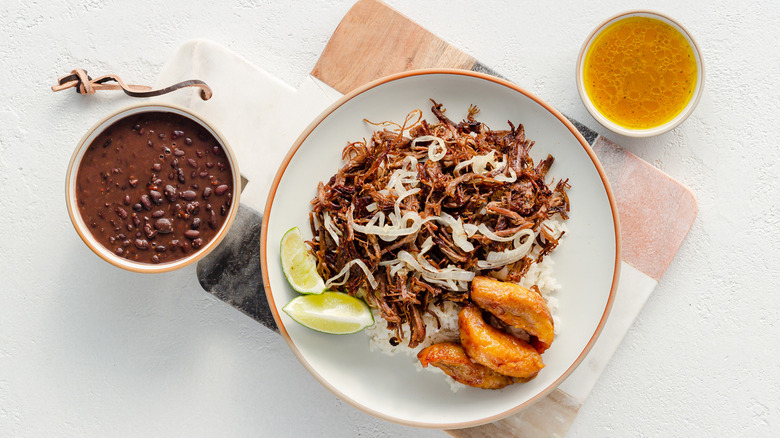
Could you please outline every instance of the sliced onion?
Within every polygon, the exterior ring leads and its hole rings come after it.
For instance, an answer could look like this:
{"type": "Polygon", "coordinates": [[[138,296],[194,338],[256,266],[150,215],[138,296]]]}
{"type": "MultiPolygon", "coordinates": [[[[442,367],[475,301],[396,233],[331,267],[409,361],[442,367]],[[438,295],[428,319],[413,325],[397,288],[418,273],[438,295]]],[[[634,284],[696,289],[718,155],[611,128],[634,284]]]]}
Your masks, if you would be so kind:
{"type": "Polygon", "coordinates": [[[510,236],[504,237],[499,236],[492,231],[482,222],[478,227],[479,232],[490,239],[497,242],[506,242],[518,240],[525,235],[529,235],[533,234],[533,231],[529,229],[525,229],[521,230],[514,234],[510,236]]]}
{"type": "Polygon", "coordinates": [[[325,283],[325,287],[328,288],[331,286],[337,286],[345,284],[348,281],[350,268],[354,265],[359,266],[364,272],[372,288],[376,290],[379,285],[365,263],[360,259],[354,259],[347,263],[337,275],[328,279],[325,283]],[[335,281],[340,277],[344,277],[342,281],[335,281]]]}
{"type": "Polygon", "coordinates": [[[473,224],[465,223],[467,224],[463,224],[464,232],[465,230],[467,237],[472,237],[478,230],[478,226],[473,224]]]}
{"type": "Polygon", "coordinates": [[[517,175],[514,169],[510,167],[509,170],[510,176],[507,176],[502,173],[503,174],[496,175],[494,179],[501,182],[505,182],[512,183],[516,181],[517,179],[517,175]]]}
{"type": "Polygon", "coordinates": [[[384,241],[392,241],[401,236],[409,235],[418,232],[424,222],[418,213],[410,211],[405,213],[399,220],[395,213],[390,213],[391,224],[385,225],[385,217],[384,213],[380,211],[370,219],[368,224],[364,225],[359,225],[354,222],[353,209],[351,206],[348,210],[347,218],[351,227],[356,231],[360,232],[367,235],[370,234],[376,235],[384,241]],[[412,223],[407,225],[410,221],[412,223]]]}
{"type": "MultiPolygon", "coordinates": [[[[406,263],[409,267],[418,272],[427,279],[429,278],[445,280],[449,279],[454,280],[470,281],[474,278],[475,273],[458,268],[451,265],[446,268],[440,269],[424,269],[418,260],[408,252],[403,250],[398,253],[398,259],[406,263]]],[[[429,267],[433,268],[428,262],[429,267]]]]}
{"type": "Polygon", "coordinates": [[[342,233],[335,225],[332,220],[328,212],[324,212],[323,216],[324,218],[323,222],[323,226],[328,233],[329,233],[331,237],[334,241],[337,246],[339,245],[339,237],[342,233]]]}
{"type": "Polygon", "coordinates": [[[492,252],[488,253],[486,260],[481,260],[477,261],[476,266],[480,269],[493,269],[513,263],[522,259],[530,252],[536,235],[530,230],[520,230],[522,231],[514,235],[519,237],[515,241],[515,248],[497,252],[492,252]],[[523,244],[519,242],[521,236],[517,236],[522,232],[527,232],[528,236],[523,244]]]}
{"type": "Polygon", "coordinates": [[[464,225],[461,219],[456,219],[447,213],[443,212],[437,219],[438,222],[448,225],[452,230],[453,241],[458,247],[467,252],[470,252],[474,250],[474,246],[468,240],[468,235],[464,228],[464,225]]]}
{"type": "Polygon", "coordinates": [[[428,159],[432,161],[438,161],[442,159],[446,155],[447,149],[444,140],[438,137],[430,135],[416,137],[412,142],[412,147],[416,146],[417,143],[424,142],[432,142],[428,147],[428,159]],[[439,150],[438,152],[436,149],[437,145],[439,150]]]}

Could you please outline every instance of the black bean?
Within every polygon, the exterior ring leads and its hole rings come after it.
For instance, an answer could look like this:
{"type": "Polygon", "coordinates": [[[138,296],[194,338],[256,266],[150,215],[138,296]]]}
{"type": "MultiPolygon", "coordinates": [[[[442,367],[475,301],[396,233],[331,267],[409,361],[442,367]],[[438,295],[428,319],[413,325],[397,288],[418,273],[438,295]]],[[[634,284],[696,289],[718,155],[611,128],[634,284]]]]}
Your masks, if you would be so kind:
{"type": "Polygon", "coordinates": [[[152,215],[153,218],[159,218],[165,215],[163,210],[157,210],[153,212],[152,215]]]}
{"type": "Polygon", "coordinates": [[[191,190],[186,190],[188,191],[185,191],[180,194],[181,198],[186,199],[184,200],[190,201],[194,200],[197,196],[196,192],[195,192],[191,190]]]}
{"type": "Polygon", "coordinates": [[[128,217],[128,213],[127,212],[124,208],[120,207],[117,207],[115,211],[120,218],[125,219],[128,217]]]}
{"type": "Polygon", "coordinates": [[[213,146],[212,150],[214,154],[214,155],[219,156],[221,152],[221,151],[220,147],[215,145],[216,146],[213,146]]]}
{"type": "Polygon", "coordinates": [[[209,168],[213,168],[214,166],[214,164],[213,163],[209,161],[210,162],[206,162],[206,167],[209,168]]]}
{"type": "Polygon", "coordinates": [[[157,235],[158,231],[152,228],[152,226],[148,223],[147,222],[144,226],[144,232],[149,239],[153,238],[157,235]]]}
{"type": "Polygon", "coordinates": [[[196,249],[201,247],[203,243],[203,240],[200,238],[195,238],[192,243],[192,247],[196,249]]]}
{"type": "Polygon", "coordinates": [[[204,171],[206,170],[199,172],[198,176],[199,175],[201,177],[207,177],[209,175],[208,171],[204,171]]]}
{"type": "Polygon", "coordinates": [[[194,239],[198,237],[199,237],[200,233],[199,231],[190,229],[190,230],[185,231],[184,236],[190,239],[194,239]]]}
{"type": "Polygon", "coordinates": [[[203,154],[204,155],[202,150],[198,150],[197,149],[196,154],[198,158],[203,158],[203,154]]]}
{"type": "Polygon", "coordinates": [[[158,205],[162,204],[162,194],[156,190],[150,190],[150,195],[153,202],[158,205]]]}
{"type": "Polygon", "coordinates": [[[150,139],[147,143],[147,144],[149,147],[153,147],[154,145],[152,141],[150,139]]]}
{"type": "Polygon", "coordinates": [[[216,187],[215,192],[216,195],[220,196],[224,194],[229,190],[229,186],[224,184],[223,184],[216,187]]]}
{"type": "Polygon", "coordinates": [[[174,169],[178,168],[179,162],[178,158],[174,158],[171,163],[171,167],[174,169]]]}
{"type": "Polygon", "coordinates": [[[199,185],[197,184],[193,184],[190,186],[193,190],[197,190],[199,189],[199,185]]]}
{"type": "Polygon", "coordinates": [[[137,123],[133,126],[133,130],[137,131],[141,129],[141,125],[137,123]]]}
{"type": "Polygon", "coordinates": [[[223,217],[224,216],[227,214],[228,209],[226,205],[224,203],[220,208],[220,213],[223,217]]]}
{"type": "Polygon", "coordinates": [[[139,203],[137,203],[132,206],[133,210],[137,211],[141,211],[143,208],[143,206],[139,203]]]}
{"type": "Polygon", "coordinates": [[[129,246],[131,242],[129,241],[131,240],[124,240],[122,244],[126,247],[127,246],[129,246]]]}
{"type": "Polygon", "coordinates": [[[178,181],[183,184],[186,182],[183,170],[181,168],[177,168],[178,181]]]}
{"type": "Polygon", "coordinates": [[[212,229],[216,229],[217,222],[216,221],[216,215],[214,210],[210,210],[209,225],[212,229]]]}
{"type": "Polygon", "coordinates": [[[122,256],[124,253],[124,249],[122,247],[118,247],[117,249],[116,247],[115,253],[120,256],[122,256]]]}
{"type": "Polygon", "coordinates": [[[132,217],[132,221],[135,226],[139,226],[141,222],[140,218],[136,215],[138,214],[133,213],[132,217]]]}
{"type": "Polygon", "coordinates": [[[187,212],[191,214],[192,215],[196,215],[199,213],[200,209],[200,205],[198,201],[193,201],[195,202],[188,203],[186,207],[187,212]]]}
{"type": "Polygon", "coordinates": [[[173,225],[171,220],[167,218],[161,218],[156,220],[154,226],[159,232],[163,234],[167,234],[173,231],[173,225]]]}
{"type": "Polygon", "coordinates": [[[166,251],[167,247],[163,245],[159,245],[155,247],[155,249],[156,251],[161,253],[166,251]]]}
{"type": "Polygon", "coordinates": [[[158,255],[154,255],[151,259],[152,262],[155,263],[159,263],[160,261],[160,259],[158,255]]]}
{"type": "Polygon", "coordinates": [[[117,238],[122,240],[126,239],[126,235],[121,233],[117,235],[117,238]]]}
{"type": "Polygon", "coordinates": [[[184,135],[184,132],[180,130],[174,130],[172,134],[172,137],[175,139],[184,135]]]}
{"type": "Polygon", "coordinates": [[[210,203],[207,203],[205,206],[206,211],[211,211],[212,209],[212,207],[210,203]]]}
{"type": "Polygon", "coordinates": [[[136,239],[135,242],[134,241],[136,247],[141,250],[145,250],[148,249],[148,241],[143,239],[136,239]]]}
{"type": "Polygon", "coordinates": [[[196,217],[196,218],[193,219],[190,225],[190,228],[196,230],[200,228],[201,224],[201,219],[196,217]]]}
{"type": "Polygon", "coordinates": [[[185,143],[185,144],[190,145],[192,145],[193,142],[191,138],[188,137],[184,139],[185,143]]]}
{"type": "Polygon", "coordinates": [[[181,204],[175,204],[176,214],[177,217],[184,219],[188,219],[190,215],[182,208],[181,204]]]}
{"type": "Polygon", "coordinates": [[[189,158],[187,161],[190,166],[194,168],[197,168],[198,166],[196,160],[192,158],[189,158]]]}
{"type": "Polygon", "coordinates": [[[161,169],[162,168],[160,163],[154,163],[152,167],[152,169],[156,171],[160,171],[161,169]]]}
{"type": "Polygon", "coordinates": [[[151,210],[151,200],[149,196],[147,195],[142,195],[140,199],[140,201],[143,207],[147,210],[151,210]]]}
{"type": "Polygon", "coordinates": [[[211,187],[206,187],[203,192],[203,197],[204,199],[208,199],[211,194],[212,190],[211,187]]]}
{"type": "Polygon", "coordinates": [[[171,185],[166,185],[163,191],[166,197],[170,202],[174,202],[177,198],[177,191],[175,187],[171,185]]]}
{"type": "Polygon", "coordinates": [[[160,133],[159,132],[158,137],[161,139],[165,138],[165,134],[164,133],[160,133]]]}
{"type": "Polygon", "coordinates": [[[180,157],[185,155],[185,153],[184,151],[177,148],[174,151],[174,155],[180,157]]]}

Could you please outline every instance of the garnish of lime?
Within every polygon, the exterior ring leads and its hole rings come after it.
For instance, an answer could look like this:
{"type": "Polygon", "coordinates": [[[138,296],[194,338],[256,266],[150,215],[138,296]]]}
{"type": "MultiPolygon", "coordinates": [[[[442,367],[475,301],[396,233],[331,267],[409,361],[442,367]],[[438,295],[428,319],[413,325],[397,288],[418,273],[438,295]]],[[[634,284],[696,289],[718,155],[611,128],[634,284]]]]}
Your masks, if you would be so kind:
{"type": "Polygon", "coordinates": [[[291,301],[281,309],[294,320],[302,325],[311,329],[325,333],[342,335],[355,333],[373,325],[374,321],[372,314],[367,304],[359,298],[340,292],[327,291],[318,295],[301,295],[291,301]]]}
{"type": "Polygon", "coordinates": [[[304,294],[321,294],[325,289],[325,283],[317,272],[315,257],[307,251],[306,245],[298,228],[294,227],[286,232],[281,241],[280,249],[282,266],[285,277],[292,287],[298,292],[304,294]]]}

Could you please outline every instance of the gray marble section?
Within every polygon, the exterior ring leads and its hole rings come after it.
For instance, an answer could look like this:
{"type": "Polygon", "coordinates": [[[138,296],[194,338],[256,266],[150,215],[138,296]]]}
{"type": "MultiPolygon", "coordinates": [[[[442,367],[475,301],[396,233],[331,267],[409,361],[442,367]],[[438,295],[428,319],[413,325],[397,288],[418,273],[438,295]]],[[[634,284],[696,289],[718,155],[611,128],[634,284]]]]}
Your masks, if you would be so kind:
{"type": "Polygon", "coordinates": [[[583,136],[589,145],[593,146],[594,142],[595,142],[599,135],[599,134],[586,126],[575,120],[567,116],[566,116],[569,121],[576,127],[583,136]]]}
{"type": "Polygon", "coordinates": [[[199,282],[205,290],[251,317],[270,329],[279,332],[267,302],[263,286],[261,266],[260,241],[262,226],[262,215],[255,210],[240,203],[237,216],[227,235],[220,245],[198,263],[197,274],[199,282]]]}
{"type": "Polygon", "coordinates": [[[472,71],[486,74],[506,80],[508,79],[492,69],[481,63],[477,61],[471,69],[472,71]]]}

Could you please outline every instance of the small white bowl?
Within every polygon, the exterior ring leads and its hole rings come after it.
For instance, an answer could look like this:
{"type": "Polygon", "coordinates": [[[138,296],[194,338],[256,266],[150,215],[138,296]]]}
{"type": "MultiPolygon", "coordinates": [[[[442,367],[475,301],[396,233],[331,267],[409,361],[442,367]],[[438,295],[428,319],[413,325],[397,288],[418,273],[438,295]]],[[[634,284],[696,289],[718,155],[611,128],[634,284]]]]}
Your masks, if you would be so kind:
{"type": "Polygon", "coordinates": [[[221,133],[213,125],[184,107],[168,104],[157,103],[134,105],[108,115],[89,130],[81,140],[73,154],[68,167],[66,181],[66,198],[69,215],[75,229],[85,244],[104,260],[120,268],[141,273],[156,273],[167,272],[187,266],[201,259],[217,246],[226,235],[237,214],[241,187],[241,179],[236,156],[221,133]],[[104,131],[116,122],[127,117],[148,112],[174,113],[191,120],[205,129],[216,139],[224,152],[231,166],[232,176],[232,199],[223,224],[215,236],[198,250],[182,258],[158,264],[133,261],[119,256],[102,245],[91,233],[78,208],[76,189],[77,174],[85,153],[94,140],[104,131]]]}
{"type": "Polygon", "coordinates": [[[632,137],[650,137],[668,132],[683,122],[694,110],[700,100],[704,84],[705,72],[704,65],[698,45],[687,30],[676,21],[660,13],[646,10],[636,10],[621,13],[611,17],[596,27],[586,39],[582,46],[577,60],[576,75],[577,87],[582,101],[589,112],[600,124],[612,131],[619,134],[632,137]],[[656,127],[645,129],[632,129],[617,124],[606,118],[593,104],[584,87],[584,76],[583,69],[585,61],[585,56],[588,52],[592,43],[601,32],[615,22],[631,17],[637,16],[657,19],[671,26],[679,32],[686,38],[694,53],[697,66],[697,81],[691,99],[683,110],[671,120],[656,127]]]}

